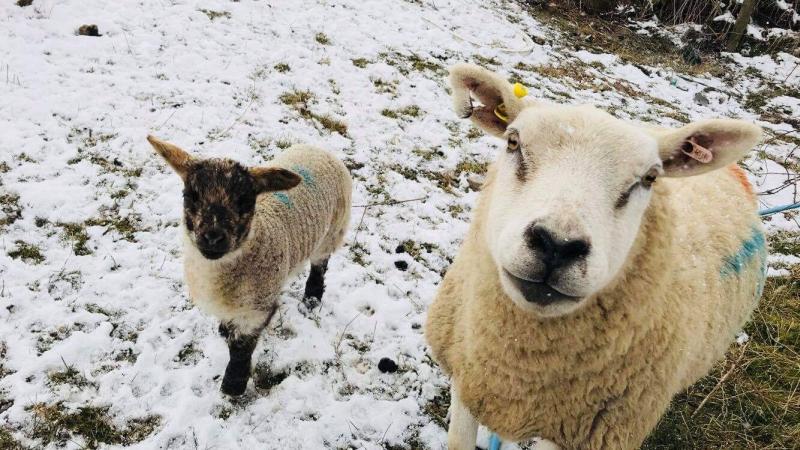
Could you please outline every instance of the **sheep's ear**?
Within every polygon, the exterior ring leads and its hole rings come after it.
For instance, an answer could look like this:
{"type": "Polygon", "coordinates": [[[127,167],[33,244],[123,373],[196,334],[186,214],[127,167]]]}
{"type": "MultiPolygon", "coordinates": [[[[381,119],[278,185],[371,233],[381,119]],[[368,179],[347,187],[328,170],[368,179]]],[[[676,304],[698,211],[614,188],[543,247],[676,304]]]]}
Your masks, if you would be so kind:
{"type": "Polygon", "coordinates": [[[524,102],[515,95],[513,86],[499,75],[481,67],[470,64],[458,64],[451,67],[449,80],[452,90],[454,109],[460,118],[470,118],[478,127],[495,136],[500,137],[504,134],[508,124],[514,120],[524,106],[524,102]],[[481,106],[473,105],[473,96],[480,102],[481,106]]]}
{"type": "Polygon", "coordinates": [[[290,189],[298,185],[303,180],[298,174],[286,169],[270,167],[256,167],[249,169],[249,172],[254,179],[257,193],[277,191],[290,189]]]}
{"type": "Polygon", "coordinates": [[[195,159],[185,151],[175,145],[158,139],[151,135],[147,135],[147,140],[160,155],[164,158],[177,174],[185,181],[189,167],[195,159]]]}
{"type": "Polygon", "coordinates": [[[757,144],[761,136],[761,128],[746,121],[727,119],[715,119],[695,122],[675,130],[655,130],[651,131],[658,141],[659,152],[666,176],[681,177],[699,175],[728,165],[740,159],[757,144]]]}

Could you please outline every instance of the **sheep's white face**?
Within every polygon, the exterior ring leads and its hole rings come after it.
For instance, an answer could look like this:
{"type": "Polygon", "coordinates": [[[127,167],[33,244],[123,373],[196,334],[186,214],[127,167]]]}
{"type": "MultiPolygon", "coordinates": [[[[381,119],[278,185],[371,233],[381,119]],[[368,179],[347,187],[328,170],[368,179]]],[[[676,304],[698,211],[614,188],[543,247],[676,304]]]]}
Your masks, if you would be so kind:
{"type": "Polygon", "coordinates": [[[459,117],[467,118],[488,133],[507,140],[507,149],[500,151],[490,185],[486,186],[485,237],[505,293],[520,307],[545,318],[567,314],[583,306],[588,298],[608,287],[624,265],[638,234],[643,215],[651,198],[651,187],[658,176],[685,177],[699,175],[735,162],[758,142],[761,132],[759,127],[743,121],[727,119],[704,120],[673,129],[638,126],[621,121],[593,107],[547,105],[528,98],[517,98],[519,93],[504,77],[475,65],[462,64],[451,67],[450,78],[454,108],[459,117]]]}
{"type": "Polygon", "coordinates": [[[508,146],[498,157],[487,217],[486,238],[506,294],[519,306],[543,316],[554,316],[568,313],[580,307],[585,299],[604,288],[620,271],[636,238],[643,214],[649,202],[652,184],[663,169],[656,140],[639,129],[591,107],[549,106],[525,109],[509,124],[505,134],[508,146]]]}

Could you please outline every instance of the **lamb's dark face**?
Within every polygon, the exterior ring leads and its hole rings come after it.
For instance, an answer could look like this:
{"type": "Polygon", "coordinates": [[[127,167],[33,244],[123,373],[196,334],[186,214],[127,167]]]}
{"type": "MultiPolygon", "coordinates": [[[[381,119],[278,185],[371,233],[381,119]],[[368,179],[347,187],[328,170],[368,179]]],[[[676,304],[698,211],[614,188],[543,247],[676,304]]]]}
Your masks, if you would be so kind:
{"type": "Polygon", "coordinates": [[[225,159],[210,159],[193,163],[187,173],[183,195],[184,199],[184,222],[194,244],[203,256],[209,259],[217,259],[229,252],[237,249],[247,236],[254,213],[257,193],[253,177],[246,168],[234,161],[225,159]]]}
{"type": "Polygon", "coordinates": [[[184,181],[184,223],[193,244],[206,259],[215,260],[239,248],[248,236],[255,209],[257,196],[262,193],[289,189],[300,183],[301,177],[293,172],[278,167],[263,167],[247,168],[233,160],[225,159],[211,159],[201,160],[193,157],[176,146],[149,136],[148,141],[184,181]]]}

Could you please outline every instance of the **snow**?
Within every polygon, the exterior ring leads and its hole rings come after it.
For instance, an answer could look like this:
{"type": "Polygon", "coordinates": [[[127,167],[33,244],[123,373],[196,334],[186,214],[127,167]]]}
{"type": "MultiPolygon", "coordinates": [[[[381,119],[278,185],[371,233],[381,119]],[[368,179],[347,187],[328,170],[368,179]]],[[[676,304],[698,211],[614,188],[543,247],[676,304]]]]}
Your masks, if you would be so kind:
{"type": "MultiPolygon", "coordinates": [[[[668,70],[652,68],[650,76],[615,56],[562,48],[559,35],[511,3],[456,0],[402,2],[325,0],[288,2],[200,0],[121,2],[116,1],[38,0],[24,9],[9,1],[0,4],[0,163],[6,163],[0,194],[18,194],[23,216],[0,232],[0,340],[7,347],[0,396],[14,402],[0,417],[26,445],[36,418],[28,405],[63,401],[66,406],[108,405],[116,423],[151,414],[162,416],[159,428],[133,448],[382,448],[415,440],[431,448],[445,448],[446,432],[425,413],[425,406],[447,390],[447,381],[429,359],[420,327],[441,275],[458,250],[476,198],[462,172],[446,190],[432,174],[452,172],[460,161],[490,162],[499,145],[492,137],[466,138],[471,125],[452,114],[445,79],[447,65],[480,57],[499,62],[495,69],[523,79],[535,96],[616,108],[620,117],[679,125],[663,113],[681,110],[693,120],[716,115],[758,119],[739,99],[712,91],[709,106],[696,105],[693,97],[708,86],[731,91],[720,78],[679,78],[668,70]],[[322,308],[311,313],[298,306],[304,273],[288,283],[280,312],[257,348],[253,362],[289,376],[269,391],[250,388],[243,400],[226,400],[217,389],[229,355],[213,320],[192,307],[184,291],[180,253],[181,184],[143,139],[149,132],[205,156],[225,156],[259,165],[280,151],[279,142],[303,142],[328,148],[355,168],[354,210],[346,247],[332,257],[322,308]],[[597,90],[514,68],[518,63],[568,65],[583,61],[598,84],[621,81],[671,104],[674,110],[613,90],[597,90]],[[278,101],[281,93],[307,89],[315,95],[309,109],[348,123],[347,137],[332,133],[278,101]],[[80,388],[52,382],[47,375],[72,365],[96,387],[80,388]],[[76,255],[75,242],[66,236],[63,224],[87,222],[88,254],[76,255]],[[45,259],[38,265],[8,256],[20,240],[39,247],[45,259]],[[391,119],[380,112],[418,105],[420,116],[391,119]],[[395,251],[406,240],[429,245],[416,256],[395,251]],[[398,362],[399,372],[380,374],[376,363],[385,356],[398,362]],[[78,26],[97,23],[102,37],[76,36],[78,26]],[[527,36],[547,36],[549,44],[530,46],[527,36]],[[128,220],[135,230],[106,225],[128,220]],[[229,12],[212,19],[203,10],[229,12]],[[408,263],[407,272],[394,267],[399,259],[408,263]],[[363,69],[352,62],[360,57],[369,61],[363,69]],[[324,33],[331,43],[318,43],[317,33],[324,33]],[[368,205],[414,199],[401,204],[368,205]]],[[[732,55],[737,72],[752,67],[765,79],[800,84],[796,58],[782,54],[755,58],[732,55]]],[[[760,192],[782,184],[782,166],[754,154],[748,161],[760,192]]],[[[798,194],[788,189],[760,198],[765,207],[788,202],[798,194]]],[[[792,146],[778,141],[762,148],[771,155],[791,158],[792,146]]],[[[744,92],[761,87],[758,79],[741,77],[733,91],[744,92]]],[[[796,222],[778,215],[768,224],[771,229],[797,227],[796,222]]],[[[790,125],[758,122],[769,129],[797,133],[790,125]]],[[[797,99],[779,97],[774,104],[797,109],[797,99]]],[[[66,448],[82,448],[80,436],[64,444],[66,448]]],[[[489,435],[482,429],[479,443],[485,446],[489,435]]]]}

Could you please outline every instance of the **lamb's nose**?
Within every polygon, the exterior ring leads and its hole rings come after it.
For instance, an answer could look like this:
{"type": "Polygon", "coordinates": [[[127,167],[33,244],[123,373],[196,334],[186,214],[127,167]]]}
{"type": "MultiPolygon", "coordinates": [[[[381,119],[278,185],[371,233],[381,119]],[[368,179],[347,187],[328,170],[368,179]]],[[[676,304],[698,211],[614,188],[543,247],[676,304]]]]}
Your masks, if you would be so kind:
{"type": "Polygon", "coordinates": [[[543,225],[535,224],[528,227],[525,232],[526,243],[531,250],[535,252],[537,257],[546,267],[548,272],[567,265],[587,256],[591,247],[590,243],[585,239],[571,239],[559,238],[551,231],[543,225]]]}
{"type": "Polygon", "coordinates": [[[213,246],[223,241],[224,237],[224,233],[217,229],[214,229],[207,231],[203,234],[203,238],[208,246],[213,246]]]}

